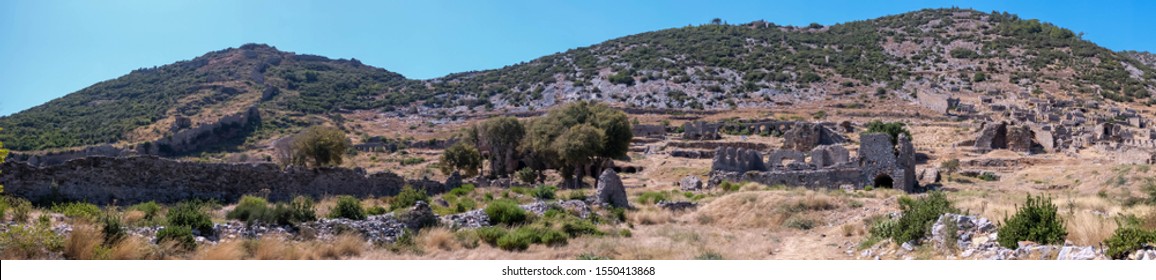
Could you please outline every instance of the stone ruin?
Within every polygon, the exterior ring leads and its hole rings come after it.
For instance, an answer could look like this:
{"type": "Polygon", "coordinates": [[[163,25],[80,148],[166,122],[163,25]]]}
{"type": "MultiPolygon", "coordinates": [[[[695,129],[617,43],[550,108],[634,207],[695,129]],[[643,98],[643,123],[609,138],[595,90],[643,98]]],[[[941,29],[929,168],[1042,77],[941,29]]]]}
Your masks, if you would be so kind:
{"type": "Polygon", "coordinates": [[[631,126],[631,129],[634,137],[657,138],[661,139],[666,137],[666,129],[664,125],[658,124],[636,124],[631,126]]]}
{"type": "Polygon", "coordinates": [[[1045,147],[1037,142],[1035,134],[1033,130],[1026,126],[1016,126],[1010,125],[1005,122],[1000,123],[985,123],[981,125],[980,131],[974,145],[977,150],[984,152],[999,149],[1006,149],[1017,152],[1026,153],[1040,152],[1045,147]]]}
{"type": "Polygon", "coordinates": [[[720,125],[717,123],[710,123],[700,121],[696,122],[687,122],[683,127],[683,140],[714,140],[721,139],[719,132],[720,125]]]}
{"type": "Polygon", "coordinates": [[[832,145],[846,143],[847,139],[832,129],[820,124],[800,122],[796,124],[790,129],[784,132],[783,136],[784,140],[783,149],[791,149],[804,152],[821,145],[832,145]]]}
{"type": "Polygon", "coordinates": [[[709,185],[715,186],[725,181],[748,181],[771,185],[801,186],[811,188],[850,188],[861,189],[869,186],[900,189],[911,192],[916,190],[915,153],[911,139],[901,134],[893,146],[890,135],[879,133],[862,135],[857,157],[851,157],[847,149],[839,145],[821,145],[813,148],[807,153],[789,149],[776,150],[769,154],[766,162],[763,161],[764,155],[758,151],[731,147],[717,149],[711,167],[709,185]]]}

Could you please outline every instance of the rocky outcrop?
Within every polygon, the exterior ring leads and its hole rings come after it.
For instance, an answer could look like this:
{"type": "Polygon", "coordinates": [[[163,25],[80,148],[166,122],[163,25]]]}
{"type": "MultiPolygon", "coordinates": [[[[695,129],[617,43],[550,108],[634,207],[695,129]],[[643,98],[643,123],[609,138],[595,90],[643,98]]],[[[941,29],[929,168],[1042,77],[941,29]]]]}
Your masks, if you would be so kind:
{"type": "Polygon", "coordinates": [[[626,208],[630,207],[625,189],[619,176],[611,169],[607,169],[598,177],[596,192],[596,203],[615,207],[626,208]]]}

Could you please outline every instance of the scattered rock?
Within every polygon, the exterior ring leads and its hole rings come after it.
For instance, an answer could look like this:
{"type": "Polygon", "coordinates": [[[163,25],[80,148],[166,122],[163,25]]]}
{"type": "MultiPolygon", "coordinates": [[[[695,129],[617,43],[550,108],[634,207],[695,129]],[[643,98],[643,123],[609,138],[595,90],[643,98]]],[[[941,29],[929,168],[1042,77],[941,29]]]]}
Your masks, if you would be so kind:
{"type": "Polygon", "coordinates": [[[1057,260],[1091,260],[1096,259],[1098,255],[1093,247],[1089,246],[1085,247],[1070,246],[1066,246],[1062,248],[1061,247],[1057,260]]]}

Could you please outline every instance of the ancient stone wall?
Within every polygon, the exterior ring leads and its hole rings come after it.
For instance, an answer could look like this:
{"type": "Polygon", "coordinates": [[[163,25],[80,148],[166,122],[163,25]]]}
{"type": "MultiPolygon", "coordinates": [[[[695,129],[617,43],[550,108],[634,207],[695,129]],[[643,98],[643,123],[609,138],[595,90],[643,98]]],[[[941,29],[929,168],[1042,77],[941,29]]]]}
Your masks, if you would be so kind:
{"type": "Polygon", "coordinates": [[[859,168],[849,167],[851,168],[839,168],[804,170],[775,170],[764,172],[719,172],[712,174],[710,184],[717,185],[724,181],[738,182],[745,181],[756,182],[770,186],[779,185],[805,187],[815,189],[836,189],[845,186],[850,186],[856,188],[863,188],[866,184],[861,180],[862,174],[859,168]]]}
{"type": "Polygon", "coordinates": [[[0,166],[4,172],[0,176],[7,194],[35,201],[57,200],[80,201],[102,204],[131,204],[150,201],[171,203],[193,199],[210,199],[226,202],[234,201],[244,194],[262,194],[275,201],[286,201],[298,195],[317,197],[332,195],[383,196],[396,195],[404,185],[409,184],[433,194],[448,190],[444,184],[428,180],[407,180],[393,173],[365,174],[364,170],[340,168],[300,169],[294,168],[283,170],[273,164],[223,164],[182,162],[152,157],[108,158],[104,157],[90,157],[71,160],[62,164],[38,167],[16,162],[7,162],[0,166]]]}
{"type": "Polygon", "coordinates": [[[739,148],[727,147],[721,147],[716,150],[714,158],[712,162],[712,170],[717,170],[737,172],[756,171],[765,171],[767,168],[762,159],[762,155],[756,151],[739,148]]]}

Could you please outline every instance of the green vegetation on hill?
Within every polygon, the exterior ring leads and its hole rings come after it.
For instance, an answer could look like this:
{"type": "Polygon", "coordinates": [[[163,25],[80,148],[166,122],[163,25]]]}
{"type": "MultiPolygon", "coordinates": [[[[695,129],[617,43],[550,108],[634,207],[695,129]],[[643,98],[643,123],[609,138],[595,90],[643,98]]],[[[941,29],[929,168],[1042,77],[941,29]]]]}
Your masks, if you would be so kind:
{"type": "Polygon", "coordinates": [[[921,79],[958,86],[958,82],[999,83],[1028,87],[1057,82],[1061,88],[1090,97],[1119,101],[1156,103],[1148,89],[1156,87],[1156,70],[1137,53],[1117,53],[1083,40],[1082,35],[1039,20],[1028,20],[1006,13],[954,9],[931,9],[828,26],[791,27],[760,21],[735,26],[721,22],[641,33],[551,55],[494,70],[459,73],[422,82],[352,60],[332,60],[319,56],[285,53],[268,46],[252,44],[210,53],[192,60],[132,72],[16,114],[0,118],[0,138],[14,150],[22,151],[150,140],[172,134],[167,121],[174,115],[215,117],[210,112],[236,112],[257,104],[262,112],[262,125],[250,138],[265,138],[292,133],[326,118],[341,126],[343,113],[356,109],[409,112],[418,107],[443,108],[458,106],[488,110],[499,104],[529,106],[543,99],[550,84],[605,98],[627,99],[622,96],[609,96],[594,84],[597,80],[641,90],[647,81],[666,80],[675,88],[642,97],[655,102],[665,95],[668,106],[724,108],[764,90],[787,91],[842,85],[842,94],[877,92],[877,99],[908,91],[900,90],[921,79]],[[1077,76],[1054,75],[1070,71],[1077,76]]]}

